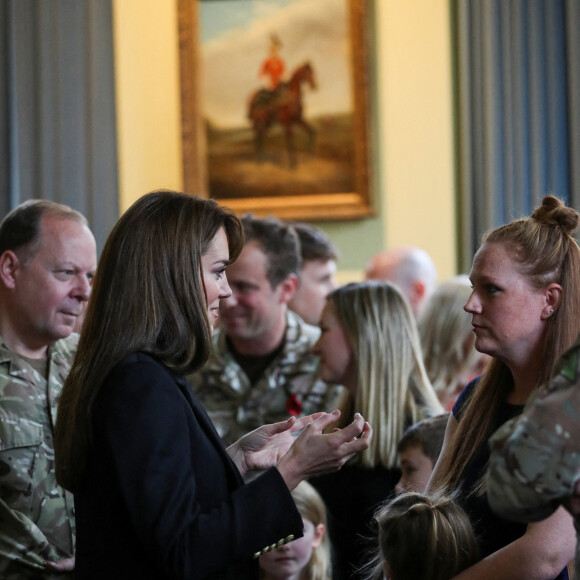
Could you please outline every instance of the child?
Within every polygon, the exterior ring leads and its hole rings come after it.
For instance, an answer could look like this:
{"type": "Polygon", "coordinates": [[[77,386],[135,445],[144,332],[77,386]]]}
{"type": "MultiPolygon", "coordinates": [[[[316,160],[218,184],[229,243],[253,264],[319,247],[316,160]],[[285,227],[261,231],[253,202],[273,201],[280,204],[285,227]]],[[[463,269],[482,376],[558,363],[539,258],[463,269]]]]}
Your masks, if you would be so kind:
{"type": "Polygon", "coordinates": [[[383,571],[387,580],[448,580],[478,561],[478,548],[470,522],[465,512],[448,497],[430,497],[411,492],[400,495],[377,511],[375,518],[379,528],[378,535],[380,553],[375,560],[374,578],[380,578],[383,571]]]}
{"type": "Polygon", "coordinates": [[[331,580],[330,547],[326,532],[326,510],[322,499],[316,490],[306,481],[302,481],[291,493],[304,522],[304,536],[294,541],[273,550],[261,556],[259,561],[261,570],[260,576],[262,580],[331,580]]]}
{"type": "Polygon", "coordinates": [[[396,486],[396,491],[400,493],[408,491],[423,493],[431,476],[435,464],[439,456],[442,446],[448,419],[450,413],[446,413],[425,419],[409,427],[403,434],[397,446],[401,477],[396,486]]]}

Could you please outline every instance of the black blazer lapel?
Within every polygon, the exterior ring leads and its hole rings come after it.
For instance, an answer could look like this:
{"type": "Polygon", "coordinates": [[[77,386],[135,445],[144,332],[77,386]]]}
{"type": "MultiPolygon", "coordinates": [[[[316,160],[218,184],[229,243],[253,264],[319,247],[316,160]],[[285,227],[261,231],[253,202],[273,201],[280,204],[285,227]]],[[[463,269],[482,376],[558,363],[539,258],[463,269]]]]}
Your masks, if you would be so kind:
{"type": "Polygon", "coordinates": [[[185,377],[178,375],[174,375],[176,382],[184,396],[190,405],[198,423],[223,459],[225,464],[229,466],[228,475],[236,488],[244,484],[243,479],[238,469],[230,457],[213,424],[203,406],[197,397],[193,392],[185,377]]]}

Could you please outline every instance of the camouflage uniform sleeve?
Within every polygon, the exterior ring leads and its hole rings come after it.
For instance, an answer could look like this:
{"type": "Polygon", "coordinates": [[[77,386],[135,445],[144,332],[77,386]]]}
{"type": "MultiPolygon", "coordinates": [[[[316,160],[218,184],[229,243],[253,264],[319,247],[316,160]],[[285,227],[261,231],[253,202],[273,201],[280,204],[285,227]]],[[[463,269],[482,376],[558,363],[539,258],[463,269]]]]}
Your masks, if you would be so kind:
{"type": "Polygon", "coordinates": [[[564,355],[559,372],[545,391],[529,403],[521,416],[505,424],[490,439],[491,454],[486,484],[489,502],[493,510],[507,519],[519,521],[538,521],[551,515],[571,494],[575,483],[580,476],[580,374],[579,361],[580,343],[576,343],[574,347],[564,355]]]}
{"type": "Polygon", "coordinates": [[[10,533],[0,533],[0,567],[1,577],[6,579],[13,564],[19,567],[21,575],[23,568],[30,568],[31,574],[33,569],[46,571],[45,564],[50,554],[50,545],[42,531],[28,518],[19,512],[12,509],[0,498],[0,527],[3,531],[10,530],[10,533]]]}
{"type": "Polygon", "coordinates": [[[54,467],[53,426],[63,382],[70,368],[73,342],[63,339],[51,349],[48,381],[24,361],[9,351],[0,343],[0,474],[0,579],[5,580],[21,580],[34,577],[51,578],[62,578],[64,573],[51,573],[45,569],[46,562],[72,556],[74,552],[74,520],[72,495],[61,488],[56,481],[54,467]]]}

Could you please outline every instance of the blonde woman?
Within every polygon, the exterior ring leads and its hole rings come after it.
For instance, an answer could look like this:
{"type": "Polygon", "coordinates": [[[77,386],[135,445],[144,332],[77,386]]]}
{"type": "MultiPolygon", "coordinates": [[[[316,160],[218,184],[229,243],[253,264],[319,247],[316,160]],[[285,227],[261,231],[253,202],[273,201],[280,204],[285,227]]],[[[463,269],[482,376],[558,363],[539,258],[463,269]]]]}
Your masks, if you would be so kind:
{"type": "Polygon", "coordinates": [[[482,376],[468,384],[455,404],[447,428],[442,450],[428,488],[457,493],[458,499],[472,521],[483,559],[457,576],[461,580],[526,578],[530,580],[568,579],[566,565],[574,556],[575,536],[571,517],[562,507],[544,521],[527,525],[504,520],[491,512],[483,482],[489,457],[488,438],[502,424],[521,413],[530,396],[547,385],[560,355],[572,345],[580,330],[580,249],[571,234],[578,229],[580,215],[553,196],[547,196],[530,217],[515,220],[488,232],[474,258],[470,278],[474,288],[464,308],[471,316],[476,349],[493,357],[482,376]]]}
{"type": "Polygon", "coordinates": [[[322,495],[329,512],[331,542],[335,549],[334,579],[348,578],[367,561],[367,543],[360,538],[373,536],[370,525],[374,511],[394,490],[400,474],[397,464],[397,444],[405,429],[425,417],[441,413],[442,409],[424,368],[415,320],[407,302],[395,285],[383,282],[369,281],[340,287],[329,295],[321,318],[321,337],[312,349],[320,358],[321,377],[325,382],[342,384],[351,397],[342,414],[349,416],[356,412],[367,412],[375,434],[369,447],[341,472],[310,480],[322,495]]]}
{"type": "Polygon", "coordinates": [[[463,309],[471,292],[471,284],[467,275],[460,275],[443,282],[432,295],[426,309],[419,322],[419,330],[425,366],[430,380],[444,408],[449,411],[465,385],[473,378],[481,373],[489,357],[477,351],[474,347],[475,337],[472,331],[471,318],[463,309]]]}
{"type": "Polygon", "coordinates": [[[261,580],[332,580],[331,572],[330,543],[328,538],[326,509],[322,499],[316,490],[307,481],[302,481],[291,493],[297,508],[302,517],[304,525],[304,536],[269,552],[260,557],[261,580]]]}

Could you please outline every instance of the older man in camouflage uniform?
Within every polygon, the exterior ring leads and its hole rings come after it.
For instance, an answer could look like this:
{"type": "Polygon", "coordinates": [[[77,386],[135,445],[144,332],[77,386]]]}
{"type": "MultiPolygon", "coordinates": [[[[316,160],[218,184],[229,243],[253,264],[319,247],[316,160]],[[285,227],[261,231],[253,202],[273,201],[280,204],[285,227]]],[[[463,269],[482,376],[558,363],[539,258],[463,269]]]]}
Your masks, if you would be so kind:
{"type": "Polygon", "coordinates": [[[61,389],[72,362],[78,337],[71,332],[84,311],[90,292],[90,283],[96,267],[96,244],[84,217],[66,206],[45,201],[35,200],[21,205],[7,215],[0,225],[0,578],[7,580],[70,577],[74,564],[74,517],[72,496],[56,483],[54,468],[53,432],[61,389]]]}
{"type": "Polygon", "coordinates": [[[238,260],[228,268],[227,275],[233,296],[220,304],[220,328],[214,333],[212,357],[202,371],[190,377],[191,384],[207,410],[224,442],[229,445],[246,433],[264,424],[284,420],[290,415],[300,415],[321,410],[330,410],[332,397],[326,384],[317,379],[319,360],[309,351],[319,335],[319,329],[307,324],[286,307],[296,291],[300,266],[300,252],[298,239],[293,227],[274,218],[260,219],[247,214],[243,219],[246,242],[238,260]]]}
{"type": "MultiPolygon", "coordinates": [[[[561,359],[559,371],[547,388],[529,403],[521,416],[507,423],[490,438],[491,454],[487,479],[487,492],[491,508],[505,518],[524,522],[541,520],[551,515],[561,504],[573,512],[577,535],[580,539],[580,506],[578,502],[580,475],[580,336],[574,345],[561,359]]],[[[576,545],[575,578],[580,578],[580,543],[576,545]]]]}

